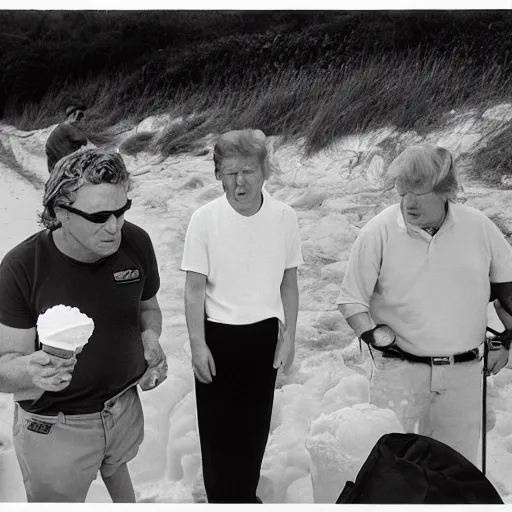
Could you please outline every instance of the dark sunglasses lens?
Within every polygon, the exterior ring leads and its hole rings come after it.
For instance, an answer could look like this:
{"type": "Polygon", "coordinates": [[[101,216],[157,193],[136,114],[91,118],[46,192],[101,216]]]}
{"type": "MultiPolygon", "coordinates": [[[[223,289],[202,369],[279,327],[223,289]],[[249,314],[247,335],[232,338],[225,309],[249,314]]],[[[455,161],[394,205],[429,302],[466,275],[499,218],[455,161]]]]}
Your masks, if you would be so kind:
{"type": "Polygon", "coordinates": [[[94,223],[102,224],[107,222],[112,214],[113,213],[106,212],[102,213],[90,214],[85,217],[88,220],[94,223]]]}
{"type": "Polygon", "coordinates": [[[117,218],[121,217],[126,211],[130,209],[131,205],[131,200],[128,200],[124,206],[118,210],[110,212],[99,212],[95,214],[89,214],[87,218],[94,223],[106,223],[113,214],[117,218]]]}
{"type": "Polygon", "coordinates": [[[103,224],[107,222],[112,215],[113,215],[117,218],[121,217],[126,211],[130,209],[132,202],[131,200],[128,200],[126,204],[121,208],[119,210],[93,213],[87,213],[69,206],[65,205],[59,205],[64,209],[80,216],[93,223],[99,224],[103,224]]]}

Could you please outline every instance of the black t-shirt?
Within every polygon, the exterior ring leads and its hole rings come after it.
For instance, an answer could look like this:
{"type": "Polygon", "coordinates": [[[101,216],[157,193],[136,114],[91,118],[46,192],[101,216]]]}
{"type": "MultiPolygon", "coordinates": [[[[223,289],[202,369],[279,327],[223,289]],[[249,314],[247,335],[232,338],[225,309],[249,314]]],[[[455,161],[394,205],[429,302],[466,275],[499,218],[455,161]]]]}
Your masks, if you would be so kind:
{"type": "Polygon", "coordinates": [[[160,286],[157,262],[149,235],[141,228],[126,221],[122,229],[122,240],[119,250],[114,254],[94,263],[82,263],[68,257],[56,248],[51,231],[45,230],[32,236],[7,253],[0,265],[0,323],[15,328],[28,329],[36,326],[38,316],[54,305],[61,304],[77,308],[94,320],[95,328],[91,337],[77,358],[70,385],[60,392],[46,392],[36,401],[21,401],[20,405],[27,411],[43,414],[56,414],[61,411],[66,414],[85,414],[102,410],[104,402],[119,392],[143,374],[147,366],[144,357],[140,331],[140,302],[154,297],[160,286]]]}

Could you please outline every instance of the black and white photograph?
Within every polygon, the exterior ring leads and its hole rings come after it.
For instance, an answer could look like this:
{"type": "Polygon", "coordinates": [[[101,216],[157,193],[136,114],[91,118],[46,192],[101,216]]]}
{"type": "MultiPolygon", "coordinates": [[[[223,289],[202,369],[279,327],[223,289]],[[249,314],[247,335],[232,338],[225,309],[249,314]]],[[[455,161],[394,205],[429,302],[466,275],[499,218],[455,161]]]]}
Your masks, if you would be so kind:
{"type": "Polygon", "coordinates": [[[273,6],[137,8],[21,8],[13,4],[0,9],[0,503],[137,503],[271,505],[512,504],[512,128],[512,8],[396,8],[273,6]]]}

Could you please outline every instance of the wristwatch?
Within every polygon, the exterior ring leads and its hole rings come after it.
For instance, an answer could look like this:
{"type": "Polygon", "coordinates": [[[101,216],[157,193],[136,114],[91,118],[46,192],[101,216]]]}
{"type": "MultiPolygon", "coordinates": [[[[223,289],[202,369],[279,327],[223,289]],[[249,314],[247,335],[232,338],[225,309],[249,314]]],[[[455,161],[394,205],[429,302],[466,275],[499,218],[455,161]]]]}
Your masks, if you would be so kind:
{"type": "Polygon", "coordinates": [[[376,348],[388,348],[392,346],[396,341],[396,336],[392,329],[388,326],[384,324],[379,324],[374,328],[364,332],[359,337],[367,344],[372,346],[376,348]]]}
{"type": "Polygon", "coordinates": [[[504,347],[506,350],[510,350],[512,339],[512,328],[507,328],[502,332],[500,333],[489,327],[487,327],[486,330],[494,335],[487,338],[488,346],[489,350],[499,350],[504,347]]]}

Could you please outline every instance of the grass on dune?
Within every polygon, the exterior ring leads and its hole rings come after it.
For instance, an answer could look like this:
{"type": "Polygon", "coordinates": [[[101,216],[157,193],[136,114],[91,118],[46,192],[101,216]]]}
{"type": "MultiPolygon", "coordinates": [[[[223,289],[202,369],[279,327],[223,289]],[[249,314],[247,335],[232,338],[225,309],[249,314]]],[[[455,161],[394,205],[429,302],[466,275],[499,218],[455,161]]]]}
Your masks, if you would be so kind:
{"type": "Polygon", "coordinates": [[[133,156],[141,152],[148,151],[151,149],[153,141],[157,132],[153,131],[142,131],[135,134],[123,140],[119,148],[121,152],[128,155],[133,156]]]}
{"type": "MultiPolygon", "coordinates": [[[[212,131],[252,127],[261,129],[269,135],[305,138],[307,153],[312,154],[328,146],[340,136],[391,126],[403,131],[412,130],[424,133],[443,124],[447,113],[454,109],[481,108],[512,98],[512,80],[498,64],[491,64],[484,70],[473,68],[455,56],[442,58],[431,55],[420,59],[417,54],[413,53],[401,60],[391,56],[355,61],[343,67],[316,71],[303,71],[287,70],[259,81],[228,85],[222,89],[200,89],[182,97],[172,108],[173,114],[178,115],[193,112],[194,106],[208,115],[208,128],[212,131]]],[[[193,136],[194,128],[188,131],[193,136]]]]}
{"type": "MultiPolygon", "coordinates": [[[[343,65],[299,70],[281,67],[271,74],[248,73],[242,80],[229,78],[229,68],[223,75],[202,84],[153,91],[148,84],[138,97],[127,93],[135,79],[120,72],[109,76],[90,77],[77,84],[65,84],[61,87],[54,87],[39,105],[28,105],[16,124],[21,128],[38,123],[51,124],[60,121],[55,116],[55,103],[78,95],[89,105],[88,130],[94,143],[106,144],[119,135],[112,127],[124,125],[128,128],[150,115],[167,113],[172,118],[182,118],[155,135],[139,134],[124,143],[125,150],[135,152],[148,149],[158,152],[164,157],[197,149],[206,135],[233,129],[258,128],[270,135],[304,139],[306,154],[312,154],[332,144],[338,137],[391,126],[400,131],[413,130],[424,133],[444,124],[448,111],[484,107],[512,99],[512,79],[504,66],[491,60],[484,68],[459,58],[458,54],[447,55],[429,54],[414,50],[405,55],[384,54],[350,59],[343,65]]],[[[480,174],[484,178],[494,171],[490,169],[480,174]]],[[[504,170],[504,163],[495,168],[504,170]]],[[[492,144],[487,151],[494,151],[492,144]]]]}
{"type": "Polygon", "coordinates": [[[196,116],[191,116],[171,125],[164,129],[154,144],[163,157],[167,157],[174,154],[185,153],[201,148],[199,144],[202,138],[210,133],[210,124],[207,116],[203,113],[196,116]]]}
{"type": "Polygon", "coordinates": [[[21,114],[16,114],[8,110],[6,117],[21,130],[29,130],[35,127],[43,127],[62,122],[65,118],[63,110],[67,104],[77,100],[88,106],[86,130],[91,141],[96,144],[104,144],[112,141],[119,131],[130,127],[148,116],[165,112],[170,103],[165,94],[132,96],[124,92],[129,86],[130,77],[121,72],[117,72],[109,75],[89,76],[78,82],[55,83],[40,103],[27,103],[21,114]],[[115,129],[122,125],[120,130],[115,129]]]}
{"type": "Polygon", "coordinates": [[[509,122],[503,127],[490,134],[481,142],[473,159],[472,175],[477,178],[494,185],[508,188],[512,188],[512,164],[512,147],[511,143],[512,137],[512,123],[509,122]],[[508,183],[502,181],[502,178],[508,178],[508,183]]]}

